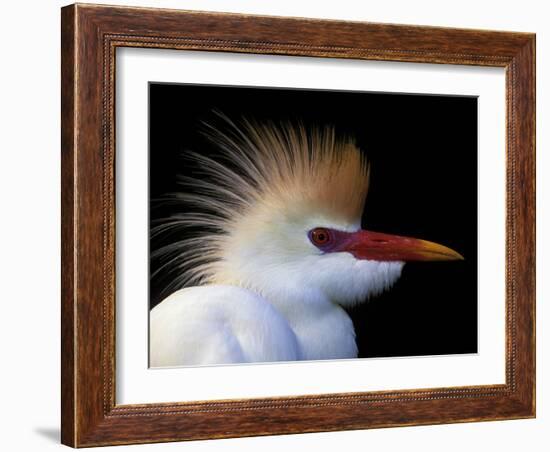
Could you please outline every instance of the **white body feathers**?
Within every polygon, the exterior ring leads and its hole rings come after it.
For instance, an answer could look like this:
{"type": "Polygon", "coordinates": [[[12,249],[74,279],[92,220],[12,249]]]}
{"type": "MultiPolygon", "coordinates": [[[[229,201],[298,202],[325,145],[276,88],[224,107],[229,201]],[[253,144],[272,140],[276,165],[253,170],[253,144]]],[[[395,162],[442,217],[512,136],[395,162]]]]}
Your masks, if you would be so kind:
{"type": "Polygon", "coordinates": [[[403,264],[365,261],[358,261],[346,253],[334,253],[325,265],[308,271],[297,268],[290,274],[271,274],[257,281],[258,286],[277,286],[270,290],[266,288],[263,296],[251,290],[231,285],[208,285],[182,289],[175,292],[152,310],[150,318],[150,366],[155,367],[240,363],[353,358],[357,357],[354,326],[350,318],[341,306],[331,301],[330,294],[336,292],[346,304],[351,305],[369,294],[382,291],[398,278],[403,264]],[[330,271],[336,267],[341,271],[330,271]]]}
{"type": "Polygon", "coordinates": [[[296,338],[285,319],[265,300],[248,290],[232,286],[214,285],[182,289],[173,294],[152,310],[150,318],[151,328],[150,342],[151,352],[150,366],[155,367],[218,364],[270,361],[290,361],[299,359],[299,350],[296,338]]]}

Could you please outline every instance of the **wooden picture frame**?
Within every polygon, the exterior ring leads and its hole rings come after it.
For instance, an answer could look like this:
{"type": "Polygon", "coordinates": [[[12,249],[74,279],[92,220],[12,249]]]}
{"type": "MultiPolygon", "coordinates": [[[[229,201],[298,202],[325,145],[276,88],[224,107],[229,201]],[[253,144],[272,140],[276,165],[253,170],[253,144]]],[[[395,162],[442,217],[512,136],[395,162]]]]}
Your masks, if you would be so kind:
{"type": "Polygon", "coordinates": [[[530,418],[535,416],[535,34],[257,16],[75,4],[62,8],[62,368],[62,443],[76,447],[341,430],[459,422],[530,418]],[[115,50],[119,47],[138,47],[373,60],[503,67],[506,71],[506,384],[497,385],[265,398],[118,406],[115,402],[115,140],[115,50]]]}

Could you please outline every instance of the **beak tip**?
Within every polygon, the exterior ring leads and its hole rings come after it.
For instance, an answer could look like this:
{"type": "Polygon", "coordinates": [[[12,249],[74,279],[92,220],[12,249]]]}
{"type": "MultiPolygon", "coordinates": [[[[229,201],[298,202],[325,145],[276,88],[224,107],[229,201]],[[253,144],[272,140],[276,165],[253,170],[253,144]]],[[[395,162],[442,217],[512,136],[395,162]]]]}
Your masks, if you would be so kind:
{"type": "Polygon", "coordinates": [[[463,255],[453,249],[447,248],[449,250],[448,257],[449,255],[449,260],[460,261],[464,261],[465,259],[463,255]]]}
{"type": "Polygon", "coordinates": [[[453,250],[452,251],[452,252],[447,255],[447,259],[450,261],[464,261],[465,259],[463,255],[453,250]]]}
{"type": "Polygon", "coordinates": [[[421,243],[423,247],[425,254],[425,260],[429,260],[456,261],[464,261],[465,259],[463,255],[454,250],[450,248],[436,243],[424,241],[422,239],[421,243]]]}

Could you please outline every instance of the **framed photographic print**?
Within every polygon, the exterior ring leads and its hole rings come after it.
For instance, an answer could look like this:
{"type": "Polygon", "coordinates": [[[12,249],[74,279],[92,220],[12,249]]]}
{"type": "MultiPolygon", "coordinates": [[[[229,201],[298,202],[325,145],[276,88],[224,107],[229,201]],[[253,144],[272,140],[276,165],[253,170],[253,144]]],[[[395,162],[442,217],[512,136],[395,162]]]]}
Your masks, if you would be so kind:
{"type": "Polygon", "coordinates": [[[77,447],[535,417],[535,180],[535,38],[532,34],[75,4],[62,9],[62,443],[77,447]]]}

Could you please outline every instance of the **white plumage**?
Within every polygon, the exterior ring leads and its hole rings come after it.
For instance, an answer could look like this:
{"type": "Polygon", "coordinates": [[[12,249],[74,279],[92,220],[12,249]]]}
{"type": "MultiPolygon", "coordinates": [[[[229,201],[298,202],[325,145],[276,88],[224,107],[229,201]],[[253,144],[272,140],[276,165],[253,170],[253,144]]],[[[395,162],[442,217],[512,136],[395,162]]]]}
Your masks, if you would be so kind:
{"type": "Polygon", "coordinates": [[[181,203],[183,214],[159,221],[153,233],[177,238],[152,254],[160,263],[155,275],[169,275],[167,291],[172,293],[150,312],[150,363],[151,367],[346,358],[356,358],[357,352],[353,323],[344,309],[388,288],[399,278],[404,261],[461,259],[459,254],[443,246],[420,240],[363,231],[360,226],[368,185],[368,168],[360,151],[350,139],[338,140],[332,128],[309,130],[298,124],[256,124],[245,121],[239,126],[226,119],[227,132],[222,133],[210,127],[209,135],[226,159],[214,159],[194,153],[192,157],[207,177],[181,179],[185,190],[166,200],[181,203]],[[178,240],[179,231],[199,230],[194,236],[178,240]]]}
{"type": "Polygon", "coordinates": [[[151,348],[154,352],[151,357],[151,367],[163,366],[236,363],[241,362],[274,361],[288,361],[300,359],[299,349],[295,335],[283,316],[269,303],[253,292],[236,286],[218,285],[181,289],[167,298],[151,312],[151,348]],[[226,306],[229,300],[232,307],[226,306]]]}

